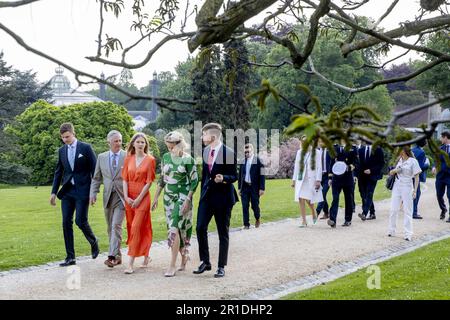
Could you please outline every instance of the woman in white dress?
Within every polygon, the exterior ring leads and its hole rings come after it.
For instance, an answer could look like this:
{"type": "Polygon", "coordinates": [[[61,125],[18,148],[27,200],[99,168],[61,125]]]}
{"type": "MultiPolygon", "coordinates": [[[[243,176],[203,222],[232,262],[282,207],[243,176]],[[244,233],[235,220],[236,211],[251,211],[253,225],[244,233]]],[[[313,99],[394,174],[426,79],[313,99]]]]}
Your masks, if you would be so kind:
{"type": "MultiPolygon", "coordinates": [[[[302,148],[301,146],[296,155],[292,182],[292,187],[295,188],[295,201],[299,202],[301,216],[302,218],[302,223],[300,227],[307,227],[306,216],[306,203],[311,210],[313,219],[313,224],[316,224],[317,220],[316,211],[313,204],[323,201],[323,197],[321,189],[322,170],[321,155],[321,150],[317,148],[315,158],[315,168],[312,170],[312,154],[310,146],[303,159],[304,167],[302,172],[300,172],[301,166],[301,156],[302,148]]],[[[305,141],[303,137],[301,141],[305,141]]]]}
{"type": "Polygon", "coordinates": [[[418,162],[414,157],[409,147],[403,147],[400,154],[400,157],[395,168],[391,170],[389,174],[393,175],[397,174],[392,192],[391,207],[388,236],[394,236],[396,229],[397,215],[403,203],[404,219],[404,239],[410,241],[413,233],[413,229],[412,225],[413,221],[412,215],[413,211],[413,201],[416,196],[419,183],[419,175],[422,171],[418,162]],[[415,182],[413,186],[413,177],[415,182]]]}

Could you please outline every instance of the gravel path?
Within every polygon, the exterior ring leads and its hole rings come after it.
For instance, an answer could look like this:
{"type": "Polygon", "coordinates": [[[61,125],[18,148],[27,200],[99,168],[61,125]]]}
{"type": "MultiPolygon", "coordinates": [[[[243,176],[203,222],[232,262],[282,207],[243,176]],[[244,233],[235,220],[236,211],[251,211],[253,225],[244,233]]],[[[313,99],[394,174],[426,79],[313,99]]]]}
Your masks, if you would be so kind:
{"type": "MultiPolygon", "coordinates": [[[[338,227],[333,230],[321,219],[317,225],[302,229],[298,228],[300,219],[288,219],[272,223],[263,223],[259,229],[235,230],[230,234],[229,264],[226,268],[226,276],[220,280],[213,277],[218,251],[218,239],[216,233],[210,234],[210,247],[213,271],[198,275],[191,274],[198,264],[197,242],[193,241],[191,259],[186,271],[177,273],[172,279],[163,277],[171,253],[163,243],[154,244],[151,251],[152,261],[148,269],[140,269],[133,275],[123,274],[124,266],[109,269],[102,263],[106,255],[101,255],[96,260],[80,259],[77,264],[81,277],[80,288],[75,290],[68,289],[67,283],[71,276],[66,268],[60,268],[54,265],[32,268],[32,270],[4,273],[0,277],[0,299],[202,299],[232,299],[251,295],[253,292],[291,282],[340,262],[351,261],[368,254],[395,246],[404,242],[403,237],[402,222],[399,218],[397,237],[389,239],[386,235],[390,201],[386,200],[377,203],[377,220],[362,222],[356,215],[350,228],[341,228],[344,214],[341,210],[338,216],[338,227]]],[[[439,209],[435,199],[434,180],[429,180],[423,191],[419,211],[425,220],[414,220],[414,238],[445,231],[450,231],[450,224],[439,220],[439,209]]]]}

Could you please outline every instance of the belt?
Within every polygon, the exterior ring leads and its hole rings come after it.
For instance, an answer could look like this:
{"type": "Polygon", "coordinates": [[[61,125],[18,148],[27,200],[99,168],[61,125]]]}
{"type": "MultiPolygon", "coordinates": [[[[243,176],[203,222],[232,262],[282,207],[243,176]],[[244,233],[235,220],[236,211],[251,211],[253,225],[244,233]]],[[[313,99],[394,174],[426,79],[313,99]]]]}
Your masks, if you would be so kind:
{"type": "Polygon", "coordinates": [[[249,185],[247,186],[251,186],[251,183],[245,182],[244,180],[244,184],[249,185]]]}

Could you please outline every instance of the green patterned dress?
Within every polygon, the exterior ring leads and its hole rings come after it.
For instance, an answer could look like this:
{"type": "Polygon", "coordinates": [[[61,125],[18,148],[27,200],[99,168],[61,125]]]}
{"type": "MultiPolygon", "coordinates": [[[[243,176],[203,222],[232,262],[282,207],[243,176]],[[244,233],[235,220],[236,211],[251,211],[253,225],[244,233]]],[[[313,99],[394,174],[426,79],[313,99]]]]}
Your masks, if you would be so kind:
{"type": "Polygon", "coordinates": [[[194,159],[186,153],[181,157],[172,156],[169,152],[163,155],[161,163],[161,176],[158,184],[164,189],[164,208],[168,230],[168,244],[171,248],[177,231],[180,235],[180,251],[183,256],[188,253],[192,231],[192,201],[189,211],[182,215],[181,210],[182,206],[190,191],[195,192],[199,182],[197,170],[194,159]]]}

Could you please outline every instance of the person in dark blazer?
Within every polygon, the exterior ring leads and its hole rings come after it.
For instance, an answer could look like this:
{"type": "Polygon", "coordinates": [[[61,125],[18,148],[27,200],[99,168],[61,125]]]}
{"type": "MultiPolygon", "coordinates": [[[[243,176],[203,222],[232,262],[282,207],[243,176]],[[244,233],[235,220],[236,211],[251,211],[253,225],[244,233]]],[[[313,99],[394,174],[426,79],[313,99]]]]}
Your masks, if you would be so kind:
{"type": "MultiPolygon", "coordinates": [[[[430,165],[423,148],[427,144],[425,139],[416,143],[416,146],[412,150],[413,153],[416,159],[417,160],[422,171],[419,175],[419,182],[426,183],[426,172],[429,168],[430,165]]],[[[413,203],[413,219],[420,219],[424,218],[418,213],[418,205],[420,198],[421,194],[420,183],[419,183],[416,196],[413,203]]]]}
{"type": "Polygon", "coordinates": [[[329,184],[329,175],[331,172],[331,159],[330,155],[323,142],[321,140],[319,143],[322,151],[321,155],[322,169],[322,178],[321,182],[322,188],[322,192],[324,201],[318,203],[316,211],[318,217],[323,209],[324,215],[320,219],[329,219],[329,205],[326,197],[330,187],[329,184]]]}
{"type": "Polygon", "coordinates": [[[255,225],[257,229],[260,225],[260,209],[259,205],[260,201],[260,197],[265,193],[265,177],[261,172],[263,166],[259,157],[254,155],[254,149],[252,144],[245,144],[245,159],[244,163],[240,165],[238,184],[239,193],[240,193],[243,212],[243,217],[244,229],[249,229],[250,225],[249,218],[249,209],[250,203],[256,220],[255,225]]]}
{"type": "Polygon", "coordinates": [[[332,228],[336,228],[336,222],[339,204],[339,197],[342,190],[344,192],[345,202],[345,223],[341,226],[347,227],[351,225],[353,213],[353,198],[352,191],[354,187],[354,178],[353,171],[358,165],[358,159],[356,147],[352,146],[347,152],[345,149],[345,145],[334,145],[335,149],[336,157],[331,160],[331,169],[337,161],[345,163],[346,168],[344,173],[340,175],[336,175],[332,173],[329,175],[333,198],[330,210],[330,217],[327,222],[332,228]]]}
{"type": "MultiPolygon", "coordinates": [[[[436,193],[439,206],[441,210],[440,219],[444,221],[447,210],[446,205],[444,199],[444,194],[447,193],[447,197],[450,204],[450,167],[448,167],[442,154],[440,157],[441,169],[436,173],[436,167],[432,167],[433,174],[436,174],[436,179],[435,183],[436,189],[436,193]]],[[[442,146],[439,148],[448,154],[450,154],[450,131],[445,131],[441,133],[441,140],[442,146]]],[[[448,221],[450,224],[450,215],[448,221]]]]}
{"type": "Polygon", "coordinates": [[[58,154],[58,162],[55,170],[50,202],[52,206],[56,206],[56,198],[61,200],[64,239],[65,240],[66,258],[64,262],[59,265],[63,267],[76,264],[75,256],[73,230],[73,219],[74,213],[76,210],[76,216],[75,223],[79,227],[90,244],[92,257],[94,259],[98,256],[99,252],[98,241],[93,232],[88,222],[88,212],[91,181],[95,171],[96,163],[96,157],[90,145],[77,140],[75,136],[75,131],[72,123],[63,123],[60,128],[61,138],[65,145],[60,148],[58,154]]]}
{"type": "Polygon", "coordinates": [[[362,213],[358,214],[358,215],[363,221],[376,219],[375,208],[373,202],[373,197],[377,183],[382,177],[382,170],[384,166],[384,154],[381,148],[377,147],[374,151],[369,143],[359,148],[358,152],[359,164],[357,170],[358,185],[360,194],[362,201],[362,213]],[[368,218],[367,215],[371,212],[368,218]]]}
{"type": "Polygon", "coordinates": [[[219,237],[219,250],[218,269],[213,277],[219,278],[225,275],[225,266],[227,265],[229,241],[229,228],[232,209],[235,203],[239,201],[237,193],[233,185],[238,179],[236,164],[237,163],[235,153],[221,142],[222,132],[222,127],[216,123],[208,123],[202,129],[202,139],[206,147],[203,153],[203,159],[201,189],[197,219],[196,231],[199,247],[199,255],[202,262],[194,274],[200,274],[211,269],[208,241],[208,226],[213,216],[214,216],[219,237]]]}

